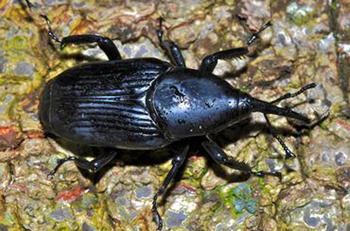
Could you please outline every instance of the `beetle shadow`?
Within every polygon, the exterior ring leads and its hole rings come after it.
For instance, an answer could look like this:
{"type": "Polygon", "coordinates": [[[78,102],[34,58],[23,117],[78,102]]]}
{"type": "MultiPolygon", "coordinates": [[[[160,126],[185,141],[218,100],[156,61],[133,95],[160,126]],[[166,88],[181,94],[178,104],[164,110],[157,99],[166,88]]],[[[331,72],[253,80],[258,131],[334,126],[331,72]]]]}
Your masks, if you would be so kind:
{"type": "Polygon", "coordinates": [[[52,135],[48,134],[48,136],[54,139],[64,149],[72,153],[78,157],[91,159],[101,155],[107,155],[111,152],[117,152],[117,156],[105,166],[97,172],[91,172],[87,170],[80,168],[77,166],[80,172],[84,177],[88,179],[94,184],[98,183],[105,174],[113,167],[117,165],[120,166],[128,165],[131,166],[150,166],[159,165],[167,161],[173,157],[173,152],[168,148],[162,148],[162,149],[142,151],[138,150],[126,150],[111,148],[107,148],[93,147],[74,143],[57,138],[52,135]]]}
{"type": "MultiPolygon", "coordinates": [[[[246,138],[250,138],[256,136],[260,134],[265,135],[268,143],[272,143],[275,138],[273,137],[268,128],[264,122],[256,122],[252,123],[249,118],[232,126],[217,134],[213,137],[216,142],[223,148],[228,145],[234,143],[238,141],[246,138]]],[[[214,161],[209,161],[210,156],[208,154],[207,163],[209,168],[211,168],[216,176],[225,180],[229,183],[239,182],[243,182],[248,180],[251,176],[250,174],[244,173],[237,170],[237,172],[229,173],[227,172],[227,168],[219,164],[214,161]]],[[[276,135],[289,136],[299,137],[307,133],[303,126],[297,127],[295,125],[295,130],[290,129],[283,127],[274,127],[276,135]]],[[[273,158],[285,160],[285,153],[278,150],[274,150],[281,155],[273,158]]],[[[205,153],[204,148],[201,152],[205,153]]],[[[250,163],[246,163],[251,167],[250,163]]],[[[287,170],[288,172],[288,166],[286,166],[287,170]]]]}
{"type": "MultiPolygon", "coordinates": [[[[247,73],[249,67],[249,63],[253,62],[255,59],[259,57],[257,51],[254,52],[248,55],[246,55],[244,56],[250,60],[243,66],[243,67],[236,70],[235,71],[231,70],[225,72],[219,77],[221,78],[229,80],[233,80],[239,78],[241,78],[243,74],[247,73]]],[[[238,60],[241,58],[237,58],[238,60]]],[[[245,86],[248,87],[250,86],[245,86]]]]}
{"type": "Polygon", "coordinates": [[[67,60],[71,60],[71,59],[79,62],[88,61],[86,62],[90,62],[107,61],[105,60],[91,56],[85,55],[81,53],[77,52],[79,53],[63,54],[59,54],[60,58],[60,59],[67,60]]]}
{"type": "MultiPolygon", "coordinates": [[[[271,133],[267,126],[267,122],[251,122],[251,118],[248,118],[238,123],[233,125],[219,133],[216,136],[220,145],[224,147],[230,144],[234,143],[239,140],[246,138],[254,137],[260,134],[268,135],[273,138],[271,133]]],[[[277,127],[272,125],[276,135],[289,136],[299,137],[307,133],[304,130],[305,126],[298,126],[294,125],[294,130],[284,127],[277,127]]]]}
{"type": "MultiPolygon", "coordinates": [[[[243,67],[233,71],[234,70],[230,70],[223,73],[220,77],[221,78],[229,80],[232,80],[243,77],[242,76],[242,75],[247,73],[249,68],[249,64],[259,57],[259,52],[267,48],[268,46],[267,45],[263,46],[258,49],[258,48],[251,53],[243,56],[243,57],[243,59],[247,58],[248,60],[246,64],[243,67]]],[[[249,84],[250,85],[244,86],[247,88],[252,88],[257,84],[253,84],[251,80],[249,84]]],[[[239,60],[242,59],[242,58],[238,57],[233,59],[239,60]]],[[[271,81],[276,81],[276,79],[275,79],[271,81]]],[[[270,85],[268,86],[271,86],[271,82],[270,85]]]]}
{"type": "MultiPolygon", "coordinates": [[[[169,148],[163,148],[155,150],[146,151],[113,149],[109,148],[99,148],[86,146],[57,139],[56,139],[61,147],[75,154],[76,156],[84,158],[94,158],[100,155],[108,155],[108,152],[115,151],[119,154],[109,163],[97,172],[93,173],[83,169],[78,168],[82,175],[91,181],[93,185],[99,182],[104,175],[113,167],[117,165],[122,166],[126,165],[133,166],[150,166],[159,165],[166,162],[174,156],[173,151],[169,148]]],[[[252,137],[252,134],[262,134],[269,135],[267,139],[272,140],[274,139],[266,126],[266,123],[262,122],[256,122],[252,123],[249,118],[236,124],[213,136],[214,139],[222,148],[237,141],[246,138],[252,137]]],[[[216,176],[223,179],[229,183],[246,181],[250,178],[250,174],[233,172],[234,173],[228,173],[225,167],[213,161],[203,148],[201,144],[206,138],[204,137],[194,137],[183,142],[190,142],[189,158],[193,154],[205,156],[208,168],[211,168],[216,176]]],[[[174,179],[168,187],[160,203],[164,203],[167,197],[176,186],[182,177],[186,165],[187,159],[184,164],[179,170],[174,179]]],[[[274,127],[277,135],[292,135],[297,137],[304,134],[300,128],[296,128],[296,131],[281,127],[274,127]]],[[[281,154],[279,158],[284,159],[284,153],[279,153],[281,154]]]]}
{"type": "MultiPolygon", "coordinates": [[[[112,167],[119,166],[131,166],[142,167],[160,165],[166,162],[174,156],[173,152],[167,148],[161,148],[163,149],[141,151],[139,150],[127,150],[115,149],[118,153],[116,157],[108,164],[99,171],[95,173],[89,173],[88,171],[84,170],[87,174],[86,177],[90,179],[93,184],[98,183],[101,179],[112,167]]],[[[107,149],[102,148],[100,151],[103,154],[107,149]]]]}
{"type": "Polygon", "coordinates": [[[241,77],[242,75],[242,74],[246,73],[248,69],[248,65],[245,65],[245,66],[240,69],[239,69],[236,71],[228,71],[223,73],[223,75],[220,75],[220,79],[221,78],[229,80],[233,80],[241,77]]]}
{"type": "MultiPolygon", "coordinates": [[[[269,130],[264,122],[256,122],[252,123],[249,118],[228,128],[214,136],[214,138],[221,147],[224,147],[237,141],[241,139],[252,137],[252,133],[267,135],[269,141],[275,139],[271,134],[269,130]]],[[[198,156],[205,156],[208,168],[212,169],[215,175],[220,178],[225,180],[228,183],[233,183],[244,182],[248,180],[253,175],[246,173],[241,172],[238,170],[229,174],[226,167],[217,163],[209,156],[204,149],[201,144],[206,138],[204,137],[195,137],[190,139],[190,144],[189,156],[195,154],[198,156]]],[[[187,159],[184,164],[176,175],[159,202],[159,205],[164,205],[168,196],[172,193],[172,191],[176,188],[177,184],[181,179],[186,166],[187,159]]],[[[304,127],[295,127],[296,131],[283,127],[274,127],[276,135],[289,135],[297,137],[306,134],[306,131],[303,130],[304,127]]],[[[284,159],[284,153],[280,153],[280,155],[275,159],[284,159]]],[[[286,171],[293,171],[293,169],[286,167],[286,171]]],[[[279,149],[274,151],[279,152],[279,149]]],[[[250,165],[249,163],[246,164],[250,165]]]]}

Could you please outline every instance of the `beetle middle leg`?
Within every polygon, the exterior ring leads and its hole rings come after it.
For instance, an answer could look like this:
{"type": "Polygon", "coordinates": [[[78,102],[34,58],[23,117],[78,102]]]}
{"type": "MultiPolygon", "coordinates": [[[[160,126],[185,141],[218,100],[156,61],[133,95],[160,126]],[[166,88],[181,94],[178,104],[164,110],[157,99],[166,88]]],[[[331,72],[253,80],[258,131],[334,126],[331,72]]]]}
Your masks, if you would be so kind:
{"type": "Polygon", "coordinates": [[[206,56],[202,61],[199,70],[207,72],[212,73],[215,68],[217,64],[219,59],[230,59],[237,58],[241,57],[245,55],[249,52],[249,47],[255,40],[259,38],[259,34],[264,30],[270,26],[272,25],[269,21],[268,23],[264,24],[257,33],[255,33],[248,39],[247,43],[247,47],[236,48],[222,51],[206,56]]]}
{"type": "Polygon", "coordinates": [[[153,198],[152,207],[152,211],[154,214],[154,218],[158,226],[157,230],[161,230],[163,226],[163,222],[162,219],[157,210],[157,198],[162,195],[163,195],[167,187],[178,171],[183,164],[185,160],[189,149],[189,145],[187,143],[187,145],[180,147],[175,147],[177,148],[173,151],[177,152],[172,161],[172,167],[170,171],[168,173],[161,186],[156,193],[153,198]]]}
{"type": "Polygon", "coordinates": [[[159,29],[155,32],[157,32],[157,36],[161,47],[162,47],[163,50],[165,50],[171,61],[171,62],[177,66],[183,67],[187,67],[186,66],[184,59],[178,46],[173,42],[168,40],[164,41],[163,40],[163,36],[164,32],[162,29],[162,23],[164,20],[164,19],[160,17],[159,20],[159,29]]]}
{"type": "Polygon", "coordinates": [[[57,172],[61,165],[69,161],[74,161],[76,165],[80,168],[87,170],[91,172],[96,172],[103,168],[105,166],[116,157],[117,153],[118,152],[112,151],[107,152],[109,153],[104,153],[93,159],[93,160],[89,161],[84,158],[80,157],[72,156],[57,160],[57,164],[55,168],[48,174],[48,179],[52,179],[56,172],[57,172]]]}
{"type": "Polygon", "coordinates": [[[251,167],[247,164],[243,162],[235,160],[234,158],[227,156],[220,146],[209,137],[207,135],[207,140],[203,142],[202,143],[203,148],[206,150],[209,155],[213,158],[216,163],[227,166],[228,167],[233,169],[240,170],[241,172],[253,175],[260,177],[262,177],[266,175],[270,175],[275,176],[281,179],[281,173],[276,171],[269,172],[259,171],[258,172],[252,171],[251,167]]]}
{"type": "Polygon", "coordinates": [[[48,32],[49,36],[55,41],[59,43],[60,43],[61,49],[65,47],[66,45],[71,44],[81,44],[92,43],[96,42],[100,48],[107,56],[109,60],[120,60],[122,59],[120,53],[118,49],[110,38],[100,36],[96,35],[87,34],[83,35],[74,35],[65,37],[61,40],[54,34],[50,24],[50,21],[46,15],[40,15],[46,22],[49,31],[48,32]]]}

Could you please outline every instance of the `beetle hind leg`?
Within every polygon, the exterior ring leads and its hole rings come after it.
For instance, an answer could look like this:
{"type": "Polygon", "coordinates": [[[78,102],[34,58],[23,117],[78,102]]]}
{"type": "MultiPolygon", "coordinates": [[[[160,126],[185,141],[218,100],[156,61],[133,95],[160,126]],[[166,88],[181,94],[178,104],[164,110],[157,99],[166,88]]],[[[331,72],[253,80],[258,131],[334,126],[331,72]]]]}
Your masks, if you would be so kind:
{"type": "Polygon", "coordinates": [[[55,168],[48,174],[48,178],[51,179],[53,178],[56,172],[57,172],[61,165],[69,161],[74,161],[76,165],[80,168],[87,170],[91,172],[97,172],[114,159],[117,154],[118,153],[114,151],[110,151],[108,154],[104,153],[93,159],[93,160],[89,161],[84,158],[80,157],[72,156],[57,160],[57,164],[55,168]]]}
{"type": "Polygon", "coordinates": [[[227,156],[224,151],[220,148],[218,144],[215,142],[209,137],[208,138],[207,136],[208,140],[203,142],[202,145],[209,155],[213,158],[215,162],[221,165],[224,165],[230,168],[234,169],[239,170],[244,173],[253,175],[258,177],[262,177],[268,175],[275,176],[281,179],[281,173],[276,171],[267,172],[263,171],[257,171],[259,172],[252,171],[251,167],[247,164],[243,162],[239,161],[236,160],[231,157],[227,156]]]}
{"type": "Polygon", "coordinates": [[[100,48],[107,56],[109,60],[120,60],[122,59],[120,53],[118,49],[111,39],[109,38],[96,35],[87,34],[85,35],[74,35],[65,37],[61,40],[58,36],[55,35],[52,29],[50,21],[46,15],[40,15],[46,22],[48,29],[48,33],[51,39],[52,39],[56,42],[60,43],[61,49],[65,47],[66,45],[71,44],[80,44],[93,43],[97,43],[100,48]]]}
{"type": "Polygon", "coordinates": [[[177,148],[176,149],[176,154],[173,159],[172,162],[172,167],[170,171],[168,173],[161,186],[155,194],[153,198],[152,207],[152,211],[154,215],[154,220],[156,221],[157,225],[157,230],[161,230],[163,226],[163,222],[161,217],[157,209],[157,198],[162,195],[163,195],[167,187],[178,171],[183,164],[187,156],[189,145],[185,145],[185,146],[177,148]]]}

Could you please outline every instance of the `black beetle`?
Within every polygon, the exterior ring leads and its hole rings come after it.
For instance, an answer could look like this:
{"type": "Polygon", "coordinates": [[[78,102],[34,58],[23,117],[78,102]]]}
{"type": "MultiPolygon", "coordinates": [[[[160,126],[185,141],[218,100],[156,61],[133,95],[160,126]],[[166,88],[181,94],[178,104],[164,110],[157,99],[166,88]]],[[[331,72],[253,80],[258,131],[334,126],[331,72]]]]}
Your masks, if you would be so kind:
{"type": "MultiPolygon", "coordinates": [[[[218,163],[240,171],[258,176],[271,175],[280,176],[279,172],[254,172],[246,163],[235,160],[227,156],[209,135],[219,132],[255,112],[264,113],[268,126],[275,137],[282,145],[286,153],[286,159],[295,156],[273,131],[266,114],[274,114],[309,122],[307,117],[286,108],[277,107],[272,105],[282,100],[293,97],[308,89],[315,87],[314,83],[307,85],[294,94],[289,93],[271,102],[267,102],[256,99],[232,87],[229,83],[212,73],[219,59],[226,59],[237,58],[248,54],[250,45],[258,38],[259,34],[271,24],[267,23],[256,33],[251,36],[245,47],[221,51],[205,57],[198,70],[186,68],[185,62],[177,45],[170,41],[163,41],[162,18],[157,33],[160,45],[167,53],[171,59],[171,63],[152,58],[142,58],[122,60],[121,55],[111,39],[95,35],[75,35],[66,37],[61,40],[53,34],[48,18],[44,15],[40,15],[45,19],[49,29],[50,37],[61,44],[61,48],[68,44],[79,44],[96,42],[108,57],[109,61],[92,62],[75,67],[65,71],[48,82],[41,96],[39,108],[39,116],[45,131],[68,141],[90,146],[105,147],[110,147],[118,149],[149,150],[161,148],[169,145],[176,153],[172,162],[172,167],[161,186],[154,196],[152,210],[159,229],[164,225],[157,209],[157,197],[162,195],[186,158],[189,147],[186,143],[178,144],[180,140],[191,137],[202,136],[206,138],[202,145],[211,157],[218,163]]],[[[115,157],[116,151],[98,157],[90,162],[80,157],[70,157],[60,160],[55,169],[48,176],[53,176],[61,164],[67,161],[73,161],[81,168],[93,171],[98,171],[115,157]]]]}

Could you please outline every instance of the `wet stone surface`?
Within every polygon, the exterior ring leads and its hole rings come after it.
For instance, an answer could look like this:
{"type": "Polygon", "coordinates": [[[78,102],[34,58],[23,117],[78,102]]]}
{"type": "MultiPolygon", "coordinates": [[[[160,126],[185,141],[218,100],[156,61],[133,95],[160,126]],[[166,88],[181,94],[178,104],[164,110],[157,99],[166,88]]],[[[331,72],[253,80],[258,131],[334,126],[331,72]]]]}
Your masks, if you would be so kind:
{"type": "Polygon", "coordinates": [[[182,212],[177,213],[175,212],[169,211],[167,212],[166,213],[166,218],[167,216],[166,223],[167,227],[171,228],[172,227],[178,227],[182,225],[182,222],[188,217],[182,212]]]}
{"type": "Polygon", "coordinates": [[[46,14],[51,21],[53,30],[59,37],[82,34],[98,34],[112,38],[123,58],[152,57],[169,60],[159,46],[156,32],[159,16],[164,18],[165,37],[174,40],[181,49],[188,67],[197,68],[205,56],[218,51],[244,46],[249,36],[269,20],[274,24],[263,32],[260,39],[253,45],[251,54],[241,59],[219,61],[214,73],[230,82],[233,86],[262,100],[271,101],[288,92],[296,92],[302,86],[314,82],[318,86],[297,97],[282,101],[279,105],[307,115],[311,120],[310,124],[275,116],[268,116],[278,133],[297,158],[285,160],[282,146],[269,134],[263,114],[255,113],[250,119],[229,128],[214,137],[227,154],[247,163],[256,171],[278,171],[282,173],[282,179],[270,176],[260,178],[240,175],[238,171],[219,166],[199,147],[200,143],[193,141],[188,161],[164,197],[158,198],[159,211],[164,220],[164,230],[188,230],[243,231],[254,230],[289,231],[350,231],[350,83],[350,22],[348,14],[350,7],[348,0],[316,1],[310,0],[252,1],[120,1],[116,4],[111,1],[45,1],[33,0],[34,7],[29,11],[21,6],[18,1],[0,1],[0,230],[155,230],[156,226],[151,212],[152,198],[171,167],[171,153],[166,149],[148,152],[122,151],[113,163],[96,174],[81,171],[72,163],[64,164],[51,181],[46,176],[54,168],[57,159],[75,155],[93,156],[91,149],[76,145],[70,146],[44,134],[38,116],[39,95],[48,81],[67,69],[80,63],[108,59],[96,44],[66,47],[60,51],[59,45],[49,40],[45,23],[39,15],[46,14]]]}

